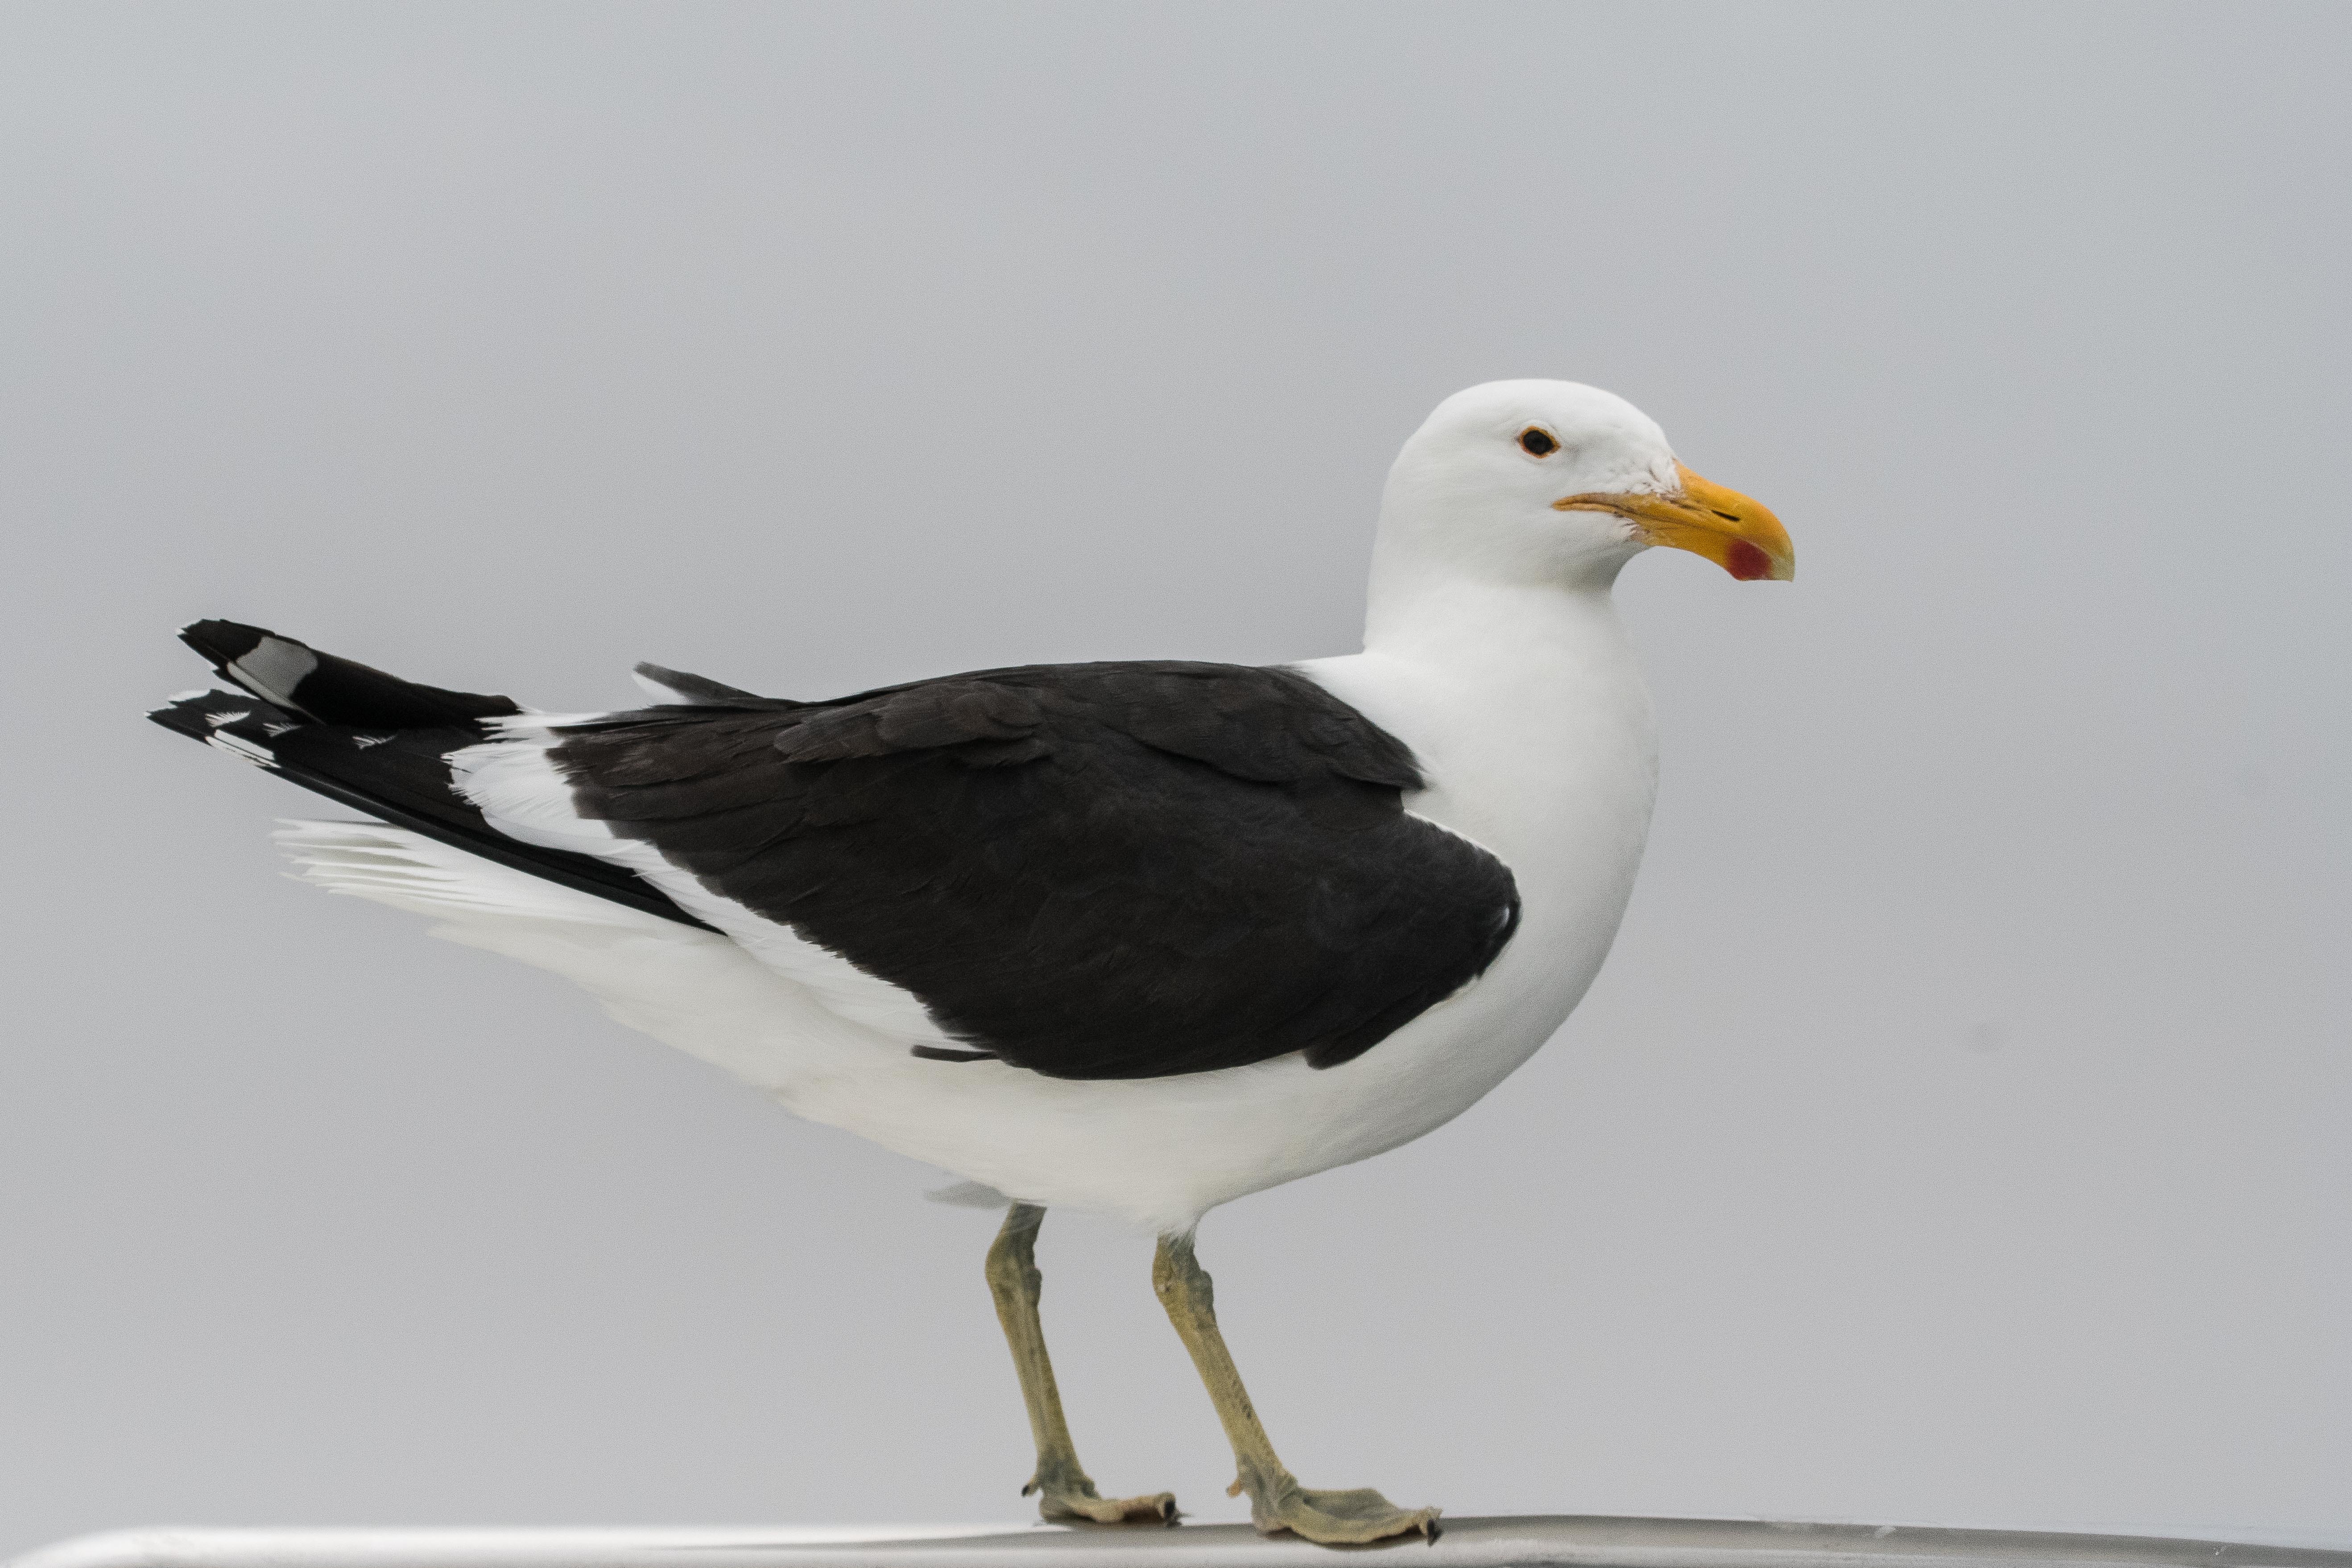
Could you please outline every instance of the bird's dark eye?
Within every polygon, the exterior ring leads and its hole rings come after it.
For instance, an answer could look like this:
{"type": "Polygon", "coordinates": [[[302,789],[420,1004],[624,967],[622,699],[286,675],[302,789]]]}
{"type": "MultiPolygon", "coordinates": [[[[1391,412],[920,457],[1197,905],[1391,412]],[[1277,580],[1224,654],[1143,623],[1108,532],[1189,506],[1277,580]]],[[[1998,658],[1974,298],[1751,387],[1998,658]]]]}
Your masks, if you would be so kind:
{"type": "Polygon", "coordinates": [[[1549,433],[1539,427],[1531,426],[1520,432],[1518,445],[1531,456],[1541,458],[1549,456],[1559,448],[1559,443],[1549,433]]]}

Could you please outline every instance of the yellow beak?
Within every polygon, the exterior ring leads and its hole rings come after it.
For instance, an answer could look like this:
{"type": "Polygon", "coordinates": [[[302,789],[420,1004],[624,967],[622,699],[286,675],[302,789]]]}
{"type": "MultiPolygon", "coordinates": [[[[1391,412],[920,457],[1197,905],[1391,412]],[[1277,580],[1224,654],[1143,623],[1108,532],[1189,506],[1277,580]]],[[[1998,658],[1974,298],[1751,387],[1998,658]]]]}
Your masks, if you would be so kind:
{"type": "Polygon", "coordinates": [[[1672,494],[1592,493],[1570,496],[1553,503],[1555,510],[1591,510],[1614,512],[1635,521],[1647,542],[1686,550],[1717,563],[1739,580],[1793,580],[1793,546],[1785,530],[1771,510],[1740,493],[1713,483],[1677,463],[1678,490],[1672,494]]]}

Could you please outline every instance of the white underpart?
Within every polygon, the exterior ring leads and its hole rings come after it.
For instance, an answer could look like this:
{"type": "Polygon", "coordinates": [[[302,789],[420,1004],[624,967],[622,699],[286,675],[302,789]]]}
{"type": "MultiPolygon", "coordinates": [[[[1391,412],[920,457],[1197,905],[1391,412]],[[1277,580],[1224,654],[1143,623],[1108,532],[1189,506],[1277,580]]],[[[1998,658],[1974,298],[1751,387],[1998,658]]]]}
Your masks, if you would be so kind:
{"type": "Polygon", "coordinates": [[[501,721],[507,739],[461,751],[452,758],[456,785],[499,829],[526,843],[594,855],[636,870],[696,916],[718,927],[760,962],[812,992],[831,1010],[905,1048],[914,1045],[965,1049],[935,1024],[924,1005],[908,991],[864,972],[854,963],[706,888],[698,879],[668,863],[650,843],[617,837],[604,822],[581,817],[572,805],[571,786],[558,774],[547,753],[562,739],[550,727],[584,716],[557,718],[526,715],[501,721]]]}
{"type": "MultiPolygon", "coordinates": [[[[1056,1080],[997,1062],[944,1063],[911,1057],[908,1044],[946,1042],[914,997],[701,887],[650,848],[579,817],[547,758],[549,719],[513,721],[507,739],[459,753],[462,786],[498,827],[523,841],[586,851],[640,871],[725,936],[627,910],[381,826],[303,828],[289,840],[313,881],[440,916],[438,933],[567,975],[599,998],[614,1016],[761,1088],[800,1116],[852,1131],[975,1184],[952,1194],[1092,1209],[1161,1232],[1186,1229],[1219,1203],[1401,1145],[1458,1115],[1533,1053],[1580,1001],[1611,944],[1641,858],[1656,776],[1649,700],[1608,594],[1617,570],[1639,548],[1612,515],[1549,510],[1552,496],[1600,488],[1560,466],[1513,468],[1489,449],[1515,430],[1521,388],[1560,389],[1566,384],[1501,384],[1448,401],[1400,458],[1382,512],[1363,653],[1312,662],[1303,671],[1413,748],[1430,783],[1407,808],[1490,849],[1513,869],[1524,907],[1518,933],[1483,978],[1423,1013],[1351,1063],[1317,1071],[1297,1056],[1213,1072],[1141,1080],[1056,1080]]],[[[1629,477],[1671,471],[1671,453],[1639,413],[1587,388],[1567,388],[1555,413],[1565,431],[1591,415],[1597,472],[1629,477]]]]}
{"type": "Polygon", "coordinates": [[[786,1079],[821,1073],[828,1055],[866,1052],[872,1042],[720,935],[638,910],[488,861],[403,828],[373,822],[288,822],[275,837],[307,880],[335,892],[361,897],[440,920],[431,934],[514,958],[565,976],[595,996],[612,1016],[765,1089],[781,1089],[786,1079]],[[773,1069],[790,1062],[781,1079],[773,1069]]]}

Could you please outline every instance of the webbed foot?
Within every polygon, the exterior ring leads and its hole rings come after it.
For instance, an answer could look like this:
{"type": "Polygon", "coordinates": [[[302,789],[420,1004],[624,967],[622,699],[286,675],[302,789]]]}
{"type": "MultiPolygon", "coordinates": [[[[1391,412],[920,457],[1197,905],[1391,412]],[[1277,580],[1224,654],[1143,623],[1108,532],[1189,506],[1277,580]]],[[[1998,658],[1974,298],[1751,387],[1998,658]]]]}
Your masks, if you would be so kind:
{"type": "Polygon", "coordinates": [[[1438,1507],[1401,1510],[1372,1489],[1321,1489],[1303,1488],[1286,1470],[1260,1471],[1246,1465],[1227,1495],[1249,1494],[1252,1504],[1252,1523],[1263,1534],[1286,1530],[1318,1544],[1362,1544],[1416,1533],[1433,1542],[1441,1533],[1438,1507]]]}
{"type": "Polygon", "coordinates": [[[1173,1493],[1167,1492],[1120,1499],[1103,1499],[1091,1479],[1075,1469],[1049,1476],[1042,1469],[1023,1490],[1024,1495],[1037,1494],[1041,1517],[1049,1522],[1090,1522],[1108,1525],[1136,1524],[1173,1525],[1179,1517],[1173,1493]]]}

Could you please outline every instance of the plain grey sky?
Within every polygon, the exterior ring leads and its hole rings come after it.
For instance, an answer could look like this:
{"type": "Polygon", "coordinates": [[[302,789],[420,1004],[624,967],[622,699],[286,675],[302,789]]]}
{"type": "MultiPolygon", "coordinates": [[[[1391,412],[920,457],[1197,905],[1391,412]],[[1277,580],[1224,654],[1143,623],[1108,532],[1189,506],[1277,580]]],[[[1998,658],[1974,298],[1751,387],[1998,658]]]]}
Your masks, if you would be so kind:
{"type": "MultiPolygon", "coordinates": [[[[1114,656],[1275,660],[1352,648],[1377,490],[1395,447],[1441,395],[1496,376],[1562,375],[1614,388],[1661,419],[1690,465],[1777,508],[1800,546],[1800,582],[1759,589],[1660,552],[1622,585],[1662,709],[1667,772],[1649,865],[1611,967],[1559,1040],[1467,1117],[1405,1151],[1220,1210],[1201,1234],[1228,1330],[1279,1447],[1303,1478],[1454,1510],[1733,1514],[2245,1531],[2352,1544],[2352,1025],[2345,443],[2352,10],[2341,5],[561,5],[14,3],[0,11],[0,398],[8,648],[7,1037],[0,1078],[0,1551],[121,1523],[929,1521],[1020,1517],[1027,1433],[978,1269],[992,1220],[919,1201],[933,1173],[819,1128],[605,1020],[564,984],[278,878],[269,819],[332,809],[138,721],[202,674],[169,634],[198,615],[250,619],[409,675],[566,708],[619,701],[637,658],[803,697],[971,666],[1114,656]]],[[[1086,1461],[1104,1485],[1238,1518],[1217,1426],[1147,1288],[1148,1241],[1067,1218],[1046,1226],[1047,1319],[1086,1461]]]]}

